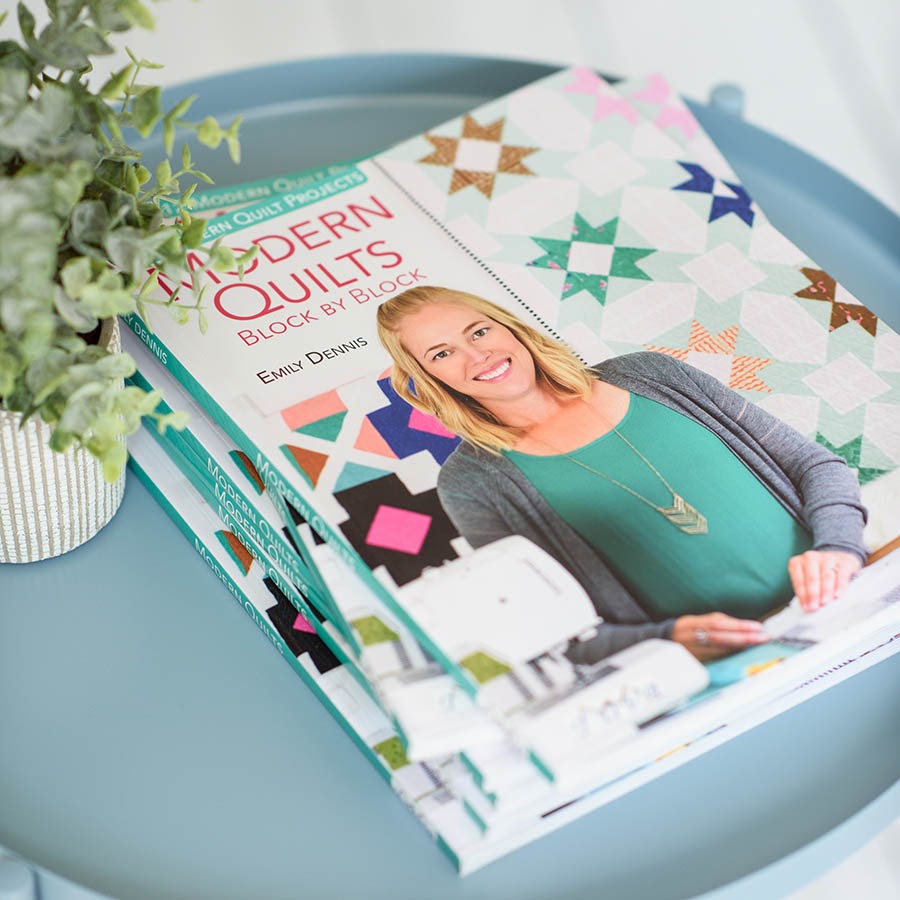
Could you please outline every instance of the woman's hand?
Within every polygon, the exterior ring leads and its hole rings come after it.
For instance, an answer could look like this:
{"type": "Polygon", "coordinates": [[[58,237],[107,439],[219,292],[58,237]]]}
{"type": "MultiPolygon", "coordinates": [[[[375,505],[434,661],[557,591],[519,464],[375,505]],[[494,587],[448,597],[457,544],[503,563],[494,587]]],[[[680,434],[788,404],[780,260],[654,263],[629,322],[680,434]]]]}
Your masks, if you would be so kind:
{"type": "Polygon", "coordinates": [[[861,568],[862,564],[855,555],[841,551],[810,551],[791,558],[788,562],[788,569],[794,591],[801,606],[804,611],[811,612],[839,597],[847,587],[852,576],[861,568]]]}
{"type": "Polygon", "coordinates": [[[720,658],[742,649],[764,643],[769,640],[762,623],[754,620],[739,619],[720,612],[699,615],[687,615],[676,618],[671,639],[683,645],[702,663],[720,658]]]}

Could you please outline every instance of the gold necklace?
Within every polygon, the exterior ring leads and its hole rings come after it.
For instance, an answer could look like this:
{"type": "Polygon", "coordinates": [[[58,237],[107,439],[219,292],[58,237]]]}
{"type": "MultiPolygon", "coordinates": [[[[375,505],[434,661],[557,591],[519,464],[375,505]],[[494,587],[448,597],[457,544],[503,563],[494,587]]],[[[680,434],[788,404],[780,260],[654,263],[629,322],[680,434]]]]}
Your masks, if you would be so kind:
{"type": "MultiPolygon", "coordinates": [[[[654,503],[625,484],[603,472],[575,458],[569,453],[563,453],[551,444],[539,437],[532,437],[569,461],[606,480],[617,486],[648,506],[664,517],[668,522],[686,534],[693,535],[707,534],[708,530],[707,519],[691,504],[673,488],[659,471],[638,449],[633,443],[629,440],[614,425],[609,428],[630,448],[657,477],[671,494],[673,501],[671,505],[664,507],[654,503]]],[[[602,426],[607,424],[600,419],[602,426]]],[[[590,408],[586,401],[582,401],[590,408]]]]}

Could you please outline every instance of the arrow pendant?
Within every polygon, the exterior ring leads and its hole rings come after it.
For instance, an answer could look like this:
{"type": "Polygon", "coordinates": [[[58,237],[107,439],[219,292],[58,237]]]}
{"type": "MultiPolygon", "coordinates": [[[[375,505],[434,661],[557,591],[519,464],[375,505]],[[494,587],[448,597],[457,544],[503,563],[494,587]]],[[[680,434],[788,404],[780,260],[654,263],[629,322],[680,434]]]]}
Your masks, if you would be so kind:
{"type": "Polygon", "coordinates": [[[700,512],[677,493],[673,493],[673,505],[669,507],[658,507],[659,512],[672,524],[683,532],[691,535],[708,533],[707,520],[700,512]]]}

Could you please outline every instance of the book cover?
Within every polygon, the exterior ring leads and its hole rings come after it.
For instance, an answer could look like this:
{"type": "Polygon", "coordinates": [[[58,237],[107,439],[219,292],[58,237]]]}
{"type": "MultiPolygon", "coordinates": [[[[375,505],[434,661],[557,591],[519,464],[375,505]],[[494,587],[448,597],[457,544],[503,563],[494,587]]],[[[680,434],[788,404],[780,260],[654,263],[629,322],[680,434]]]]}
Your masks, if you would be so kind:
{"type": "MultiPolygon", "coordinates": [[[[714,524],[670,482],[684,479],[702,494],[707,472],[687,461],[667,472],[635,431],[624,439],[627,477],[658,488],[655,501],[575,456],[551,430],[526,429],[527,455],[516,463],[494,447],[497,473],[472,449],[490,428],[459,438],[441,402],[468,397],[493,406],[491,427],[524,428],[499,414],[492,391],[538,360],[521,336],[537,334],[548,358],[567,345],[581,361],[600,364],[595,381],[626,391],[638,410],[664,407],[717,436],[734,455],[785,533],[775,540],[783,557],[803,548],[862,560],[862,508],[845,478],[838,495],[821,501],[814,475],[792,463],[816,446],[826,469],[842,457],[865,485],[894,476],[898,452],[896,334],[773,229],[753,203],[686,156],[683,147],[649,122],[607,102],[579,73],[565,71],[311,187],[217,218],[208,229],[238,250],[259,247],[246,277],[205,272],[210,331],[203,340],[160,321],[155,334],[134,323],[148,344],[252,458],[260,474],[303,514],[443,667],[526,746],[535,747],[534,718],[578,691],[600,691],[593,676],[611,653],[653,637],[672,637],[671,624],[716,608],[717,576],[732,570],[712,562],[700,580],[712,597],[707,606],[665,607],[665,568],[640,585],[661,555],[661,543],[644,544],[636,511],[695,548],[733,521],[744,531],[757,515],[732,516],[732,499],[714,524]],[[378,339],[375,308],[414,287],[441,287],[449,311],[476,310],[485,327],[466,321],[420,351],[424,360],[410,389],[402,360],[378,339]],[[587,497],[588,485],[613,509],[629,496],[635,503],[625,518],[607,520],[601,550],[583,534],[598,524],[534,487],[543,480],[587,497]],[[483,337],[499,324],[516,341],[492,355],[471,382],[422,375],[483,337]],[[552,455],[567,475],[535,471],[552,455]],[[794,426],[766,446],[774,422],[794,426]]],[[[575,764],[584,736],[548,715],[542,733],[557,743],[549,756],[575,764]]],[[[813,658],[804,651],[754,679],[753,691],[774,690],[813,658]]],[[[676,645],[702,657],[720,637],[706,618],[676,645]]],[[[896,510],[880,508],[876,490],[868,515],[896,531],[896,510]]],[[[162,275],[163,294],[187,288],[162,275]]],[[[779,598],[791,599],[782,565],[779,598]]],[[[681,727],[699,727],[688,711],[681,727]]],[[[685,445],[674,428],[671,447],[685,445]]],[[[744,546],[767,543],[751,535],[744,546]]]]}

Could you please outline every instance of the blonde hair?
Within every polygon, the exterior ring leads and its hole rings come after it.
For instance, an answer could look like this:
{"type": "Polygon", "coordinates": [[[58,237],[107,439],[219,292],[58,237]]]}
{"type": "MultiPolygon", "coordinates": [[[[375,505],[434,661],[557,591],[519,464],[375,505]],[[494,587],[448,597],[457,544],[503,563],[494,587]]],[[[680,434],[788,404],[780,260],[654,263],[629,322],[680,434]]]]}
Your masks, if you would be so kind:
{"type": "Polygon", "coordinates": [[[377,310],[377,326],[379,339],[394,361],[391,378],[392,387],[404,399],[419,410],[434,416],[450,431],[472,444],[494,452],[511,448],[522,433],[522,429],[506,425],[500,421],[478,401],[445,385],[425,370],[420,363],[400,342],[399,331],[403,320],[427,304],[446,303],[468,307],[507,328],[530,353],[535,364],[537,379],[558,396],[589,398],[595,376],[568,347],[533,328],[502,307],[477,295],[438,286],[423,286],[407,290],[383,303],[377,310]]]}

